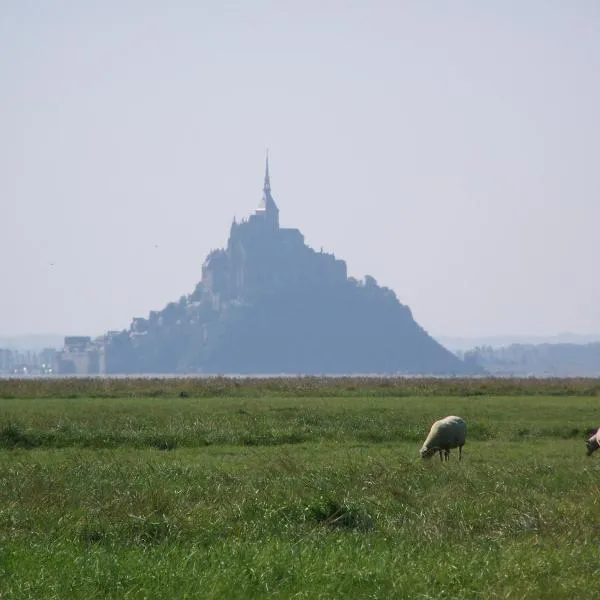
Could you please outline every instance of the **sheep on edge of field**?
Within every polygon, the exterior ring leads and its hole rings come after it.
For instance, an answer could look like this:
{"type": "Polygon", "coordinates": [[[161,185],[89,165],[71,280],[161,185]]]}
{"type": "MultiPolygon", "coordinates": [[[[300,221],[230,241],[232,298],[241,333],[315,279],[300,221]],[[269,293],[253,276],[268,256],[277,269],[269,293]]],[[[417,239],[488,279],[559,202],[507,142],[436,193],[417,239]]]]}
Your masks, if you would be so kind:
{"type": "Polygon", "coordinates": [[[593,434],[586,442],[587,450],[587,457],[591,456],[593,452],[597,450],[600,446],[600,427],[593,434]]]}
{"type": "Polygon", "coordinates": [[[459,462],[462,458],[462,448],[466,441],[467,426],[464,420],[457,416],[448,416],[433,423],[426,439],[420,451],[421,458],[429,458],[439,451],[441,461],[449,460],[450,454],[450,449],[459,447],[459,462]]]}

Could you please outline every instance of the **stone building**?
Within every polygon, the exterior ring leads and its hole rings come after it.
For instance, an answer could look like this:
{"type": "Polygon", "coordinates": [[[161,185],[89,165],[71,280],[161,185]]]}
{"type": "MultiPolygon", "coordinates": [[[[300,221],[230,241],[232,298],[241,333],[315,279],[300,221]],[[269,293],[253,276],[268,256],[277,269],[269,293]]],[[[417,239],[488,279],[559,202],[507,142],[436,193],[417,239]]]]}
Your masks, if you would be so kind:
{"type": "Polygon", "coordinates": [[[106,372],[104,339],[101,337],[93,339],[89,336],[68,336],[64,338],[64,348],[56,353],[56,372],[60,374],[75,374],[79,375],[88,374],[102,374],[106,372]]]}
{"type": "Polygon", "coordinates": [[[281,228],[279,222],[279,210],[272,195],[267,155],[262,199],[254,213],[247,219],[232,222],[227,248],[211,252],[204,263],[202,271],[203,292],[211,295],[216,309],[223,301],[243,297],[250,297],[267,289],[272,292],[319,289],[342,285],[347,281],[347,269],[345,261],[336,259],[334,255],[316,251],[306,245],[303,234],[296,228],[281,228]]]}

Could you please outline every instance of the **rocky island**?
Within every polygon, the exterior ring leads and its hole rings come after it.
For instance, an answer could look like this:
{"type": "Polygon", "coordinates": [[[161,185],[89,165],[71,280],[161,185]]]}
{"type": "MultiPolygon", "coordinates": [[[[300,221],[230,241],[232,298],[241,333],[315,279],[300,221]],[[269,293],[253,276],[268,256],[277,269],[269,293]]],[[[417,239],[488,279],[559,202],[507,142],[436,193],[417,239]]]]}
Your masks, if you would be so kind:
{"type": "Polygon", "coordinates": [[[373,277],[367,275],[363,282],[348,277],[346,263],[331,254],[317,251],[305,244],[304,237],[298,229],[279,227],[279,210],[272,196],[267,156],[262,200],[253,215],[240,222],[232,221],[227,247],[210,252],[203,263],[201,280],[192,293],[158,311],[152,311],[147,318],[134,318],[128,330],[108,333],[106,344],[107,373],[143,373],[264,374],[396,374],[465,375],[479,372],[476,366],[466,364],[432,338],[414,319],[408,306],[401,304],[392,289],[379,286],[373,277]]]}

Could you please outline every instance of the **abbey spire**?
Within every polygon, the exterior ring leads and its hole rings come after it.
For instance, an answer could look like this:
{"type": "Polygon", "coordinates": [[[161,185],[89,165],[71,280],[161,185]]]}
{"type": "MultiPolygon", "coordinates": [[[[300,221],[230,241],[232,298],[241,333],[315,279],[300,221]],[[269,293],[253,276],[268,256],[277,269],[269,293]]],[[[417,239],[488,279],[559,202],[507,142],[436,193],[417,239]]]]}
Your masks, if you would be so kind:
{"type": "Polygon", "coordinates": [[[269,167],[269,162],[268,149],[267,151],[266,158],[264,183],[263,190],[263,195],[255,214],[261,217],[274,229],[279,229],[279,210],[271,194],[271,189],[269,167]]]}
{"type": "Polygon", "coordinates": [[[265,174],[263,192],[266,194],[270,194],[271,189],[270,184],[269,165],[269,161],[268,150],[267,148],[266,155],[266,161],[265,174]]]}

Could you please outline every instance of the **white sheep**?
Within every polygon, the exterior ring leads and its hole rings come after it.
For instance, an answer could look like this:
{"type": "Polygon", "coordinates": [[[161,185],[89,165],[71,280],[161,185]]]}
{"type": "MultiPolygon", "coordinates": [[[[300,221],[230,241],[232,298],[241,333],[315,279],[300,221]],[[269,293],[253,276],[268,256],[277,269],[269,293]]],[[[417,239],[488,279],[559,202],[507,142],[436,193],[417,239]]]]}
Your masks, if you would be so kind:
{"type": "Polygon", "coordinates": [[[586,441],[587,451],[587,456],[591,456],[592,453],[600,447],[600,428],[595,431],[595,433],[586,441]]]}
{"type": "Polygon", "coordinates": [[[429,458],[439,451],[441,461],[445,460],[449,460],[450,450],[457,447],[459,448],[459,462],[462,457],[462,448],[466,441],[467,426],[464,420],[457,416],[448,416],[433,423],[429,433],[420,451],[421,458],[429,458]]]}

